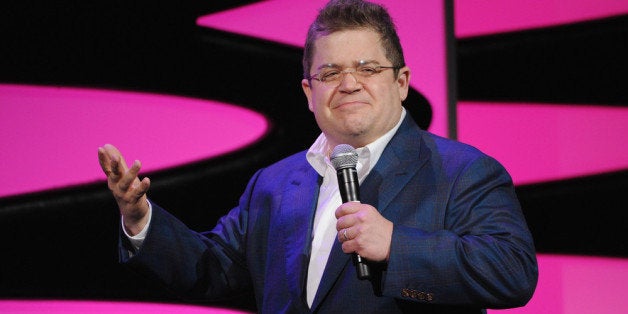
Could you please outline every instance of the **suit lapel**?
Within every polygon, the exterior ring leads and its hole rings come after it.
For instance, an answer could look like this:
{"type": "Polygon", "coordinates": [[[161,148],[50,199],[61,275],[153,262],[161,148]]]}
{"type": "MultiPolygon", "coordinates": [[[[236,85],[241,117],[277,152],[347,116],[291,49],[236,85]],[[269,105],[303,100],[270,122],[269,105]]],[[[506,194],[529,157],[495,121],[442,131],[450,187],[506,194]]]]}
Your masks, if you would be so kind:
{"type": "MultiPolygon", "coordinates": [[[[375,167],[371,171],[360,187],[361,202],[369,204],[377,208],[382,213],[386,210],[394,198],[425,163],[430,156],[425,150],[421,155],[422,137],[422,132],[412,119],[407,115],[402,124],[385,149],[375,167]]],[[[314,312],[327,295],[346,267],[352,267],[351,254],[345,254],[342,250],[340,242],[336,241],[333,246],[318,290],[312,306],[314,312]]],[[[348,273],[353,274],[357,282],[357,275],[353,270],[348,273]]]]}
{"type": "Polygon", "coordinates": [[[285,267],[287,274],[286,278],[293,300],[301,300],[307,309],[305,298],[305,284],[309,254],[311,243],[311,233],[312,223],[317,202],[320,181],[317,173],[306,163],[305,167],[293,172],[284,192],[280,207],[281,213],[278,217],[281,217],[280,230],[270,231],[274,233],[277,232],[284,235],[285,255],[285,267]]]}
{"type": "Polygon", "coordinates": [[[410,117],[406,116],[404,121],[395,135],[391,140],[382,154],[375,167],[371,171],[360,187],[362,202],[369,204],[377,208],[380,213],[384,214],[393,200],[403,189],[407,184],[418,172],[430,157],[429,150],[420,149],[425,146],[422,140],[422,132],[410,117]]]}
{"type": "MultiPolygon", "coordinates": [[[[352,255],[346,254],[342,251],[341,243],[339,241],[335,241],[334,243],[324,271],[314,300],[311,308],[313,312],[325,298],[344,269],[348,265],[352,255]]],[[[357,274],[356,279],[357,281],[357,274]]]]}

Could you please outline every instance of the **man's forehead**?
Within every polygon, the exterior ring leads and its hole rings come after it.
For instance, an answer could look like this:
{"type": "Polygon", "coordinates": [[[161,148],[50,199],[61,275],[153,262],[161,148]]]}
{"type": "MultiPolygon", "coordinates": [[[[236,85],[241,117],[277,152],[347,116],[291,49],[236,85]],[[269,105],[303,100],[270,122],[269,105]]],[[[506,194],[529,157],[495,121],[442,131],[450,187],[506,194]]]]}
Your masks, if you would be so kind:
{"type": "Polygon", "coordinates": [[[370,46],[381,45],[381,35],[373,30],[367,29],[350,29],[346,30],[341,30],[325,34],[321,34],[314,39],[314,47],[327,46],[331,47],[336,46],[342,46],[349,43],[356,45],[357,44],[361,44],[370,46]]]}
{"type": "Polygon", "coordinates": [[[386,55],[378,34],[372,31],[364,29],[358,30],[348,30],[336,32],[319,37],[315,40],[312,62],[312,67],[317,68],[335,66],[347,67],[354,66],[358,66],[361,61],[382,63],[386,61],[386,55]]]}

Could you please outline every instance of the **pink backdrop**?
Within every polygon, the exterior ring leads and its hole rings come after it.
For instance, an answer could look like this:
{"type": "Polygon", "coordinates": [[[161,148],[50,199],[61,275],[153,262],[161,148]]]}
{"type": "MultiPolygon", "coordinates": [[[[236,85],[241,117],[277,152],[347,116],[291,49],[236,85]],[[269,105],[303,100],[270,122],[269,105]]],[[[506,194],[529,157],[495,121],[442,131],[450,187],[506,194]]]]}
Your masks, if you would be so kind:
{"type": "Polygon", "coordinates": [[[501,0],[454,0],[455,35],[460,38],[498,33],[551,26],[602,18],[628,13],[628,1],[620,0],[511,0],[507,1],[501,0]]]}
{"type": "MultiPolygon", "coordinates": [[[[149,171],[207,158],[248,145],[265,134],[269,124],[264,117],[249,110],[222,103],[171,96],[70,88],[0,85],[0,128],[3,146],[0,156],[0,172],[6,177],[0,188],[0,196],[30,191],[50,188],[102,180],[96,159],[96,148],[108,142],[118,145],[129,159],[141,159],[149,171]]],[[[460,102],[458,108],[458,139],[476,146],[500,160],[511,173],[517,185],[628,168],[628,148],[623,137],[627,134],[628,110],[616,107],[460,102]]],[[[539,256],[540,275],[538,288],[531,302],[524,308],[488,312],[531,313],[618,313],[628,311],[628,302],[623,289],[628,281],[628,262],[624,259],[544,255],[539,256]]],[[[561,1],[557,0],[507,1],[455,0],[456,36],[463,37],[553,25],[628,13],[628,1],[604,0],[561,1]]],[[[413,70],[412,86],[423,93],[434,107],[434,120],[430,131],[446,136],[446,111],[444,25],[441,1],[381,1],[387,5],[397,22],[409,65],[413,70]]],[[[303,43],[306,28],[323,1],[303,1],[296,5],[290,0],[273,0],[198,18],[198,24],[299,46],[303,43]]],[[[37,303],[38,309],[53,313],[55,304],[37,303]]],[[[6,309],[10,301],[2,301],[0,308],[6,309]]]]}
{"type": "Polygon", "coordinates": [[[3,147],[0,151],[0,173],[6,178],[0,181],[0,197],[5,196],[100,181],[105,178],[98,165],[97,148],[107,143],[115,144],[126,157],[129,164],[135,159],[142,160],[144,172],[180,165],[209,158],[241,148],[260,139],[268,129],[268,121],[262,115],[247,109],[218,102],[165,95],[60,87],[9,85],[0,85],[0,131],[3,147]]]}
{"type": "Polygon", "coordinates": [[[628,169],[628,147],[625,142],[628,131],[628,108],[572,105],[523,104],[507,104],[472,102],[458,102],[458,120],[459,140],[472,144],[502,162],[513,178],[516,184],[526,184],[581,176],[619,170],[628,169]]]}

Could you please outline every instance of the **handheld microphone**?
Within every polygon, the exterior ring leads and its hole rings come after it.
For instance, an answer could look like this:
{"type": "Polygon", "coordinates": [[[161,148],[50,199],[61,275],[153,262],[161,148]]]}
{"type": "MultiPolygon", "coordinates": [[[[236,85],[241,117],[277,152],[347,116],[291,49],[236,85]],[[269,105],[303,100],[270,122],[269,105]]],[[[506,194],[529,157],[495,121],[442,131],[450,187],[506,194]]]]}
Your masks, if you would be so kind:
{"type": "MultiPolygon", "coordinates": [[[[342,200],[343,203],[350,202],[360,202],[359,198],[359,183],[356,166],[358,159],[358,155],[354,148],[347,144],[340,144],[333,149],[330,160],[337,172],[339,189],[342,200]]],[[[359,280],[367,279],[371,277],[369,266],[364,259],[357,254],[353,253],[353,258],[359,280]]]]}

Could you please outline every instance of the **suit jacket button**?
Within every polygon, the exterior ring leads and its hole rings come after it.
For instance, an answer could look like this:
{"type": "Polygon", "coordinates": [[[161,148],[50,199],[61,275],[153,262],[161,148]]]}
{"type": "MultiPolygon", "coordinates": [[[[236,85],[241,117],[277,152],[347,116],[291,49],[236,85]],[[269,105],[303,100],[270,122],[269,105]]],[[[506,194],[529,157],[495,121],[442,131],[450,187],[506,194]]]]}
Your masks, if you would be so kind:
{"type": "Polygon", "coordinates": [[[414,290],[413,291],[413,298],[419,300],[420,300],[421,294],[421,292],[414,290]]]}
{"type": "Polygon", "coordinates": [[[424,292],[418,292],[417,295],[417,299],[422,301],[425,300],[426,296],[424,292]]]}
{"type": "Polygon", "coordinates": [[[411,295],[409,289],[404,288],[403,290],[402,288],[402,297],[408,298],[412,296],[411,295]]]}
{"type": "Polygon", "coordinates": [[[429,302],[433,301],[433,294],[431,293],[427,293],[426,296],[426,300],[429,302]]]}

